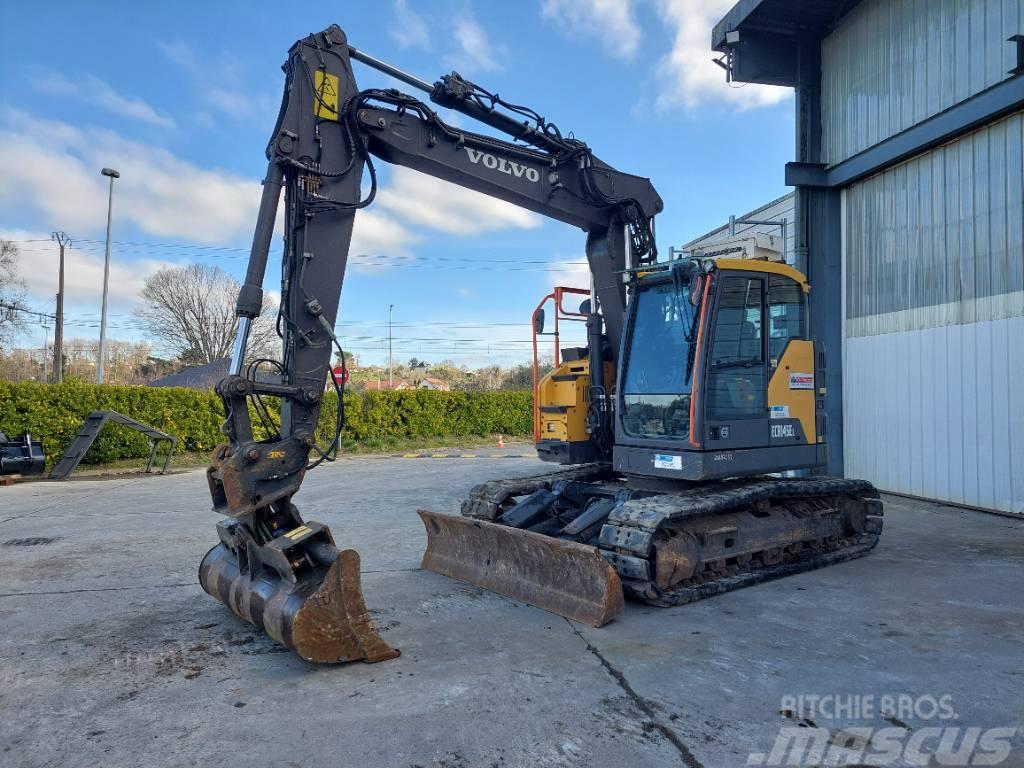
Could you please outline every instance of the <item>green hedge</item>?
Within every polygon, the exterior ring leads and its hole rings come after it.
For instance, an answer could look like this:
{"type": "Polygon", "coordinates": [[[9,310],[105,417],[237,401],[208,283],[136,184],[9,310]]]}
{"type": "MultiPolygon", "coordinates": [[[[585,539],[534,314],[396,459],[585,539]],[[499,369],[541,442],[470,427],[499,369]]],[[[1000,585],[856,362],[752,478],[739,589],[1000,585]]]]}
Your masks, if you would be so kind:
{"type": "MultiPolygon", "coordinates": [[[[0,382],[0,431],[12,438],[26,431],[43,441],[50,464],[64,451],[91,410],[115,410],[179,438],[179,451],[208,452],[224,439],[219,430],[224,418],[221,402],[212,392],[177,388],[154,388],[139,386],[99,386],[70,381],[59,385],[0,382]]],[[[472,392],[443,392],[423,390],[389,392],[345,393],[345,439],[444,437],[500,434],[522,436],[532,432],[532,393],[525,391],[472,392]]],[[[107,424],[89,452],[85,463],[101,463],[121,459],[149,457],[148,441],[143,435],[115,424],[107,424]]],[[[332,440],[338,402],[335,393],[326,394],[317,435],[322,446],[332,440]]]]}

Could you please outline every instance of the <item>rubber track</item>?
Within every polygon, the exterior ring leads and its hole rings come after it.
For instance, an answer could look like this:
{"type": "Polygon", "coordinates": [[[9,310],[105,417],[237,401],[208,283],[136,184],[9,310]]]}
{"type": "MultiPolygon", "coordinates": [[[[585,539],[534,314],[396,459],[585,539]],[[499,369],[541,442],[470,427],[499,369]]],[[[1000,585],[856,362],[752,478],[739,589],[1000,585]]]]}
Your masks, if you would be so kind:
{"type": "MultiPolygon", "coordinates": [[[[663,525],[700,515],[719,514],[755,505],[759,502],[842,496],[855,496],[864,499],[879,499],[878,491],[867,481],[825,477],[786,479],[756,477],[737,479],[698,487],[678,493],[667,493],[632,499],[618,506],[609,517],[607,525],[627,531],[632,528],[640,535],[633,537],[638,547],[619,547],[607,550],[650,560],[652,535],[663,525]]],[[[790,555],[780,563],[770,566],[754,566],[751,570],[692,585],[682,584],[663,592],[651,581],[636,581],[621,573],[624,591],[647,603],[663,607],[681,605],[758,583],[854,559],[866,555],[877,543],[882,526],[880,503],[869,506],[869,532],[843,540],[838,548],[827,552],[806,551],[790,555]]],[[[522,496],[543,488],[547,489],[560,480],[599,482],[616,477],[607,465],[592,464],[530,477],[491,481],[475,486],[461,508],[464,516],[495,520],[503,504],[513,497],[522,496]]]]}
{"type": "Polygon", "coordinates": [[[783,562],[773,566],[764,567],[692,586],[681,585],[663,592],[650,582],[623,582],[624,590],[636,598],[646,603],[660,607],[669,607],[683,605],[737,589],[859,558],[867,554],[876,545],[879,538],[878,534],[863,534],[851,543],[833,551],[783,562]]]}
{"type": "MultiPolygon", "coordinates": [[[[678,494],[666,494],[627,501],[612,512],[608,524],[623,529],[638,529],[648,535],[634,537],[638,541],[650,543],[654,532],[664,525],[698,516],[719,514],[753,506],[760,502],[843,496],[855,496],[864,499],[879,499],[878,491],[867,481],[827,477],[794,479],[752,478],[731,480],[716,486],[695,488],[678,494]]],[[[651,581],[623,580],[624,589],[635,597],[650,604],[664,607],[684,604],[755,584],[861,557],[869,552],[877,543],[881,529],[881,504],[875,504],[869,521],[869,532],[843,540],[839,548],[826,552],[805,551],[787,556],[782,562],[771,566],[753,566],[750,570],[697,584],[680,584],[664,592],[651,581]]],[[[630,554],[650,560],[651,549],[649,545],[630,554]]],[[[649,564],[649,572],[654,573],[653,563],[649,564]]]]}

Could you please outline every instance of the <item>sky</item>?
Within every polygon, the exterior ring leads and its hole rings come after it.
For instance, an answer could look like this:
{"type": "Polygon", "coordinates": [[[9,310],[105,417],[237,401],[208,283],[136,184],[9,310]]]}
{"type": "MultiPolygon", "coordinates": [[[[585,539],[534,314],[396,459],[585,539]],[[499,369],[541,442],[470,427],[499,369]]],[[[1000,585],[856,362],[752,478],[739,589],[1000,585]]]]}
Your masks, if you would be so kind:
{"type": "MultiPolygon", "coordinates": [[[[791,89],[729,85],[709,46],[711,28],[732,5],[732,0],[352,0],[335,4],[247,2],[20,2],[0,0],[0,237],[18,242],[30,308],[52,313],[57,289],[57,249],[50,232],[64,230],[74,242],[67,254],[65,339],[98,337],[108,182],[99,169],[116,167],[108,338],[144,339],[136,313],[144,278],[163,267],[197,262],[219,266],[240,278],[244,271],[266,161],[264,152],[282,96],[284,55],[295,40],[337,22],[353,45],[429,82],[452,70],[515,103],[529,105],[620,170],[650,177],[666,204],[655,229],[661,254],[784,193],[783,167],[793,154],[793,99],[791,89]]],[[[337,324],[344,343],[365,364],[385,362],[391,304],[395,360],[452,361],[472,367],[529,360],[529,315],[555,284],[586,287],[585,235],[577,229],[402,168],[378,162],[380,189],[377,202],[358,216],[337,324]]],[[[395,87],[398,83],[356,62],[359,87],[395,87]]],[[[34,325],[16,342],[21,346],[42,345],[47,331],[34,325]]],[[[265,289],[275,290],[276,268],[271,265],[265,289]]],[[[460,115],[457,123],[469,129],[473,121],[460,115]]]]}

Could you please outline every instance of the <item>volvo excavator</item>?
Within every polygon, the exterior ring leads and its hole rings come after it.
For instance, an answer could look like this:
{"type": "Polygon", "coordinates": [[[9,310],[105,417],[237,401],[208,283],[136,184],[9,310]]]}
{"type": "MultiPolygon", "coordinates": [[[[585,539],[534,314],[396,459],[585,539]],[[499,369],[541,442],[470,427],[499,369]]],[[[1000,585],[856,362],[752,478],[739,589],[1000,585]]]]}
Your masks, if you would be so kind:
{"type": "Polygon", "coordinates": [[[537,386],[538,456],[563,466],[540,476],[489,481],[472,489],[458,516],[419,510],[429,539],[422,566],[597,627],[616,617],[626,594],[655,605],[676,605],[761,581],[866,554],[880,537],[882,504],[867,482],[807,475],[825,462],[824,357],[807,328],[808,280],[766,249],[741,244],[659,262],[653,222],[664,203],[648,179],[622,172],[599,159],[589,146],[527,107],[513,104],[456,74],[427,83],[351,47],[339,26],[296,41],[285,62],[285,94],[267,150],[268,164],[248,267],[236,306],[239,324],[229,375],[216,386],[226,410],[225,438],[207,471],[220,540],[200,563],[199,582],[208,593],[310,662],[381,661],[399,655],[379,635],[363,602],[357,553],[338,549],[327,525],[303,520],[293,500],[307,471],[336,457],[345,412],[339,407],[334,440],[320,447],[315,438],[327,376],[342,390],[330,368],[331,353],[342,348],[334,329],[355,217],[375,199],[377,158],[489,195],[581,229],[585,234],[591,293],[578,312],[586,319],[587,346],[564,350],[561,364],[537,386]],[[245,359],[249,331],[262,306],[262,287],[282,189],[284,244],[278,330],[282,340],[282,360],[245,359]],[[486,125],[502,138],[452,125],[424,100],[392,88],[360,90],[352,73],[355,59],[429,95],[429,101],[486,125]],[[279,422],[264,407],[267,396],[281,401],[279,422]],[[269,436],[253,428],[254,414],[269,436]]]}

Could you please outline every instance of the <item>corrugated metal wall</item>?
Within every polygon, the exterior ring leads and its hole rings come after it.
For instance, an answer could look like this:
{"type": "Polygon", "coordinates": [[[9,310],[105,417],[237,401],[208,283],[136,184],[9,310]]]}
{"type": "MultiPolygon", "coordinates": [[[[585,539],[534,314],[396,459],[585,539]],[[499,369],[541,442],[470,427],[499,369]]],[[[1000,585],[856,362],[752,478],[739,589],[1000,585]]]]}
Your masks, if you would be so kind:
{"type": "Polygon", "coordinates": [[[844,277],[845,283],[844,438],[847,475],[867,478],[886,490],[1024,514],[1024,173],[1024,116],[1017,114],[856,184],[844,191],[844,277]]]}
{"type": "Polygon", "coordinates": [[[1018,113],[854,185],[846,191],[846,332],[848,336],[871,335],[1022,316],[1024,312],[1024,114],[1018,113]]]}
{"type": "Polygon", "coordinates": [[[884,490],[1024,515],[1024,318],[1016,318],[847,339],[844,364],[844,442],[846,475],[868,479],[884,490]]]}
{"type": "Polygon", "coordinates": [[[1006,40],[1013,34],[1024,33],[1024,0],[864,0],[822,44],[822,135],[824,161],[831,166],[1005,79],[1016,63],[1015,46],[1006,40]]]}
{"type": "MultiPolygon", "coordinates": [[[[786,251],[788,262],[793,263],[795,229],[794,224],[794,193],[789,193],[755,210],[741,216],[736,219],[754,219],[766,221],[779,221],[784,220],[788,221],[786,251]]],[[[692,247],[720,241],[729,237],[727,224],[720,227],[685,244],[682,248],[686,250],[692,247]]],[[[776,235],[781,234],[778,226],[752,225],[744,225],[738,224],[735,229],[738,235],[746,231],[761,232],[776,235]]]]}

